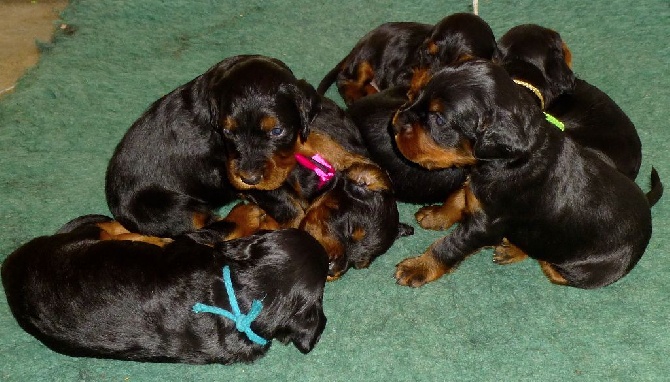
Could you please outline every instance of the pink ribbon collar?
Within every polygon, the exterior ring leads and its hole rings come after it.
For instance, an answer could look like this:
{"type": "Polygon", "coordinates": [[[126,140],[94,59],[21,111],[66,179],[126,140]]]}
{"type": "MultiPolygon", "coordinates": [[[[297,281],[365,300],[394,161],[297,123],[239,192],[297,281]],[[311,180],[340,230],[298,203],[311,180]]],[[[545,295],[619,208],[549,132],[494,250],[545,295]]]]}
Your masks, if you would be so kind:
{"type": "Polygon", "coordinates": [[[298,153],[294,154],[295,158],[299,164],[308,169],[314,172],[320,179],[318,187],[321,188],[331,180],[335,175],[335,170],[332,165],[325,160],[321,155],[317,153],[310,158],[298,153]]]}

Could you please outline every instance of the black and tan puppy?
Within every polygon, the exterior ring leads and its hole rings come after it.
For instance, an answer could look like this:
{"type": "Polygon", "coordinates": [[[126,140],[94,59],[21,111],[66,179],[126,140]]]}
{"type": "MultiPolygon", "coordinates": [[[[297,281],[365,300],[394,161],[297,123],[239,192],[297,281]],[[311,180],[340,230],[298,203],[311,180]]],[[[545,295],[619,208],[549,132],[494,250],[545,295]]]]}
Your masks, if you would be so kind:
{"type": "Polygon", "coordinates": [[[432,73],[443,67],[456,64],[460,62],[472,59],[480,59],[491,60],[496,50],[496,41],[491,27],[479,16],[469,13],[455,13],[444,18],[435,24],[428,36],[417,51],[417,59],[418,63],[413,70],[409,93],[410,98],[414,96],[430,77],[432,73]]]}
{"type": "Polygon", "coordinates": [[[512,28],[500,38],[494,60],[503,66],[516,82],[536,97],[540,106],[548,113],[557,118],[564,124],[566,134],[579,144],[592,150],[628,177],[635,180],[641,164],[641,143],[634,125],[628,117],[610,97],[596,87],[576,77],[571,68],[572,54],[558,32],[533,24],[526,24],[512,28]]]}
{"type": "MultiPolygon", "coordinates": [[[[399,222],[399,215],[389,178],[378,166],[371,164],[356,164],[335,174],[328,184],[322,185],[313,183],[314,174],[303,173],[301,184],[304,192],[310,194],[310,203],[300,224],[300,228],[310,233],[324,246],[329,257],[329,279],[334,280],[340,277],[352,266],[356,269],[367,268],[373,260],[387,251],[397,238],[413,234],[412,227],[399,222]]],[[[312,170],[302,169],[308,172],[312,170]]]]}
{"type": "Polygon", "coordinates": [[[310,157],[320,152],[338,171],[356,163],[371,163],[356,127],[335,103],[318,95],[311,85],[296,79],[288,68],[280,61],[260,56],[239,56],[225,60],[201,76],[157,101],[129,130],[117,148],[107,171],[107,200],[114,217],[131,231],[160,236],[172,236],[199,228],[217,219],[212,211],[237,196],[253,199],[284,227],[297,227],[304,214],[305,200],[286,182],[296,165],[295,155],[299,153],[310,157]]]}
{"type": "Polygon", "coordinates": [[[2,264],[2,281],[10,308],[21,327],[52,349],[65,355],[152,362],[215,363],[251,362],[264,355],[274,339],[293,344],[303,353],[309,352],[318,341],[326,323],[322,307],[322,297],[327,271],[327,258],[322,246],[307,233],[294,229],[264,232],[229,241],[220,241],[232,233],[236,225],[226,221],[217,222],[205,229],[180,236],[169,242],[161,239],[136,237],[131,242],[116,234],[119,224],[104,216],[85,216],[70,222],[54,235],[36,238],[14,251],[2,264]]]}
{"type": "Polygon", "coordinates": [[[108,167],[106,179],[106,194],[109,207],[114,217],[131,231],[158,236],[173,236],[200,228],[217,218],[211,211],[231,201],[240,190],[254,189],[271,190],[279,187],[295,164],[294,155],[295,147],[307,138],[309,125],[319,111],[319,102],[315,90],[308,83],[297,79],[281,61],[263,56],[248,55],[227,58],[201,75],[158,100],[134,123],[117,147],[108,167]]]}
{"type": "Polygon", "coordinates": [[[427,73],[446,65],[450,65],[465,59],[477,58],[490,59],[495,51],[495,38],[489,25],[476,15],[465,13],[455,13],[444,18],[434,25],[411,22],[391,22],[383,24],[369,32],[360,39],[348,55],[324,77],[317,89],[320,94],[324,94],[332,84],[336,83],[338,90],[344,101],[348,105],[361,98],[395,86],[406,86],[415,89],[421,86],[428,77],[427,73]]]}
{"type": "Polygon", "coordinates": [[[389,84],[375,93],[349,103],[348,113],[360,130],[363,139],[373,161],[387,171],[392,181],[394,191],[398,200],[415,203],[429,203],[444,202],[444,197],[461,186],[466,176],[461,168],[437,169],[426,169],[406,159],[398,150],[394,142],[391,121],[396,111],[406,103],[425,83],[430,77],[430,73],[444,66],[475,58],[490,59],[495,51],[496,42],[492,31],[488,24],[479,17],[468,13],[456,13],[446,17],[433,26],[415,53],[415,60],[409,66],[412,72],[411,78],[389,84]]]}
{"type": "Polygon", "coordinates": [[[492,29],[483,19],[476,15],[469,13],[455,13],[444,18],[435,24],[428,36],[421,46],[419,52],[419,61],[422,67],[427,67],[434,71],[446,66],[474,58],[491,59],[496,49],[496,41],[492,29]]]}
{"type": "MultiPolygon", "coordinates": [[[[266,211],[284,227],[297,228],[304,216],[305,210],[314,198],[314,194],[323,191],[315,187],[316,178],[312,176],[305,177],[305,171],[298,165],[296,156],[307,158],[319,156],[331,166],[334,172],[344,170],[355,164],[372,164],[359,132],[357,128],[342,109],[329,99],[320,97],[320,110],[309,125],[309,132],[306,140],[296,140],[292,147],[292,151],[285,151],[288,156],[290,152],[291,157],[286,159],[287,171],[283,176],[284,180],[278,188],[271,189],[248,187],[240,193],[245,198],[253,201],[266,211]]],[[[247,146],[255,144],[249,141],[249,137],[258,134],[258,127],[251,125],[227,133],[227,141],[233,150],[240,147],[247,151],[249,158],[253,156],[253,149],[247,146]]],[[[260,161],[259,167],[263,165],[260,161]]]]}
{"type": "Polygon", "coordinates": [[[347,105],[360,98],[390,87],[403,84],[408,85],[412,77],[412,68],[417,62],[419,48],[433,28],[430,24],[411,22],[389,22],[381,25],[370,31],[358,41],[349,54],[342,59],[336,66],[327,73],[317,88],[318,94],[324,94],[332,84],[336,83],[338,90],[344,101],[347,105]]]}
{"type": "Polygon", "coordinates": [[[484,247],[498,245],[505,237],[527,255],[539,261],[545,274],[554,283],[581,288],[597,288],[613,283],[628,273],[643,255],[651,235],[650,205],[660,198],[662,186],[655,172],[652,176],[652,191],[646,196],[633,181],[602,160],[591,150],[585,149],[545,119],[533,96],[514,83],[502,67],[483,61],[471,61],[454,68],[445,68],[435,75],[412,104],[401,110],[396,117],[396,139],[401,153],[419,164],[447,168],[463,158],[474,159],[463,193],[468,212],[449,235],[435,242],[421,256],[407,259],[398,264],[395,277],[401,285],[420,286],[454,270],[466,257],[484,247]],[[414,144],[418,139],[428,143],[418,150],[414,144]]]}
{"type": "Polygon", "coordinates": [[[392,188],[396,198],[400,201],[412,203],[436,203],[445,201],[445,195],[449,195],[460,187],[465,180],[465,171],[461,168],[428,169],[409,160],[400,153],[395,143],[392,120],[397,110],[401,108],[407,101],[406,95],[408,89],[404,87],[394,87],[360,99],[351,104],[347,111],[351,118],[358,127],[372,160],[387,172],[392,184],[392,188]]]}

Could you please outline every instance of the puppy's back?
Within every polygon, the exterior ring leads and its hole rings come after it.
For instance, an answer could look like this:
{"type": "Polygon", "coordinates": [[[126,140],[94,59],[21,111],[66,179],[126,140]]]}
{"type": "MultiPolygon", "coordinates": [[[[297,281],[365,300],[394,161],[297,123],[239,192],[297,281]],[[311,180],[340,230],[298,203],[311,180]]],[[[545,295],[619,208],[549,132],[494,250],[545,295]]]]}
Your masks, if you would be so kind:
{"type": "MultiPolygon", "coordinates": [[[[261,299],[266,290],[264,304],[271,305],[274,293],[282,297],[275,284],[264,284],[262,274],[256,274],[260,264],[269,264],[266,270],[275,269],[278,262],[286,262],[285,269],[292,269],[298,279],[302,270],[315,273],[302,282],[314,289],[314,299],[322,295],[327,266],[323,248],[304,232],[270,232],[232,241],[221,251],[206,245],[200,245],[183,236],[162,247],[146,243],[120,240],[98,241],[100,231],[93,225],[67,233],[37,238],[20,247],[7,258],[2,267],[2,279],[11,311],[21,327],[53,350],[68,355],[152,362],[215,363],[249,362],[263,355],[268,348],[250,342],[243,333],[236,331],[233,320],[213,314],[192,312],[193,305],[197,302],[229,310],[228,297],[221,279],[222,266],[231,264],[237,297],[242,308],[252,299],[261,299]]],[[[267,311],[254,322],[260,334],[271,339],[279,324],[273,320],[279,313],[267,311]]],[[[319,331],[307,338],[301,350],[309,351],[318,339],[319,331]]],[[[297,313],[284,308],[286,317],[283,323],[297,313]]],[[[323,323],[315,328],[323,330],[323,323]]]]}

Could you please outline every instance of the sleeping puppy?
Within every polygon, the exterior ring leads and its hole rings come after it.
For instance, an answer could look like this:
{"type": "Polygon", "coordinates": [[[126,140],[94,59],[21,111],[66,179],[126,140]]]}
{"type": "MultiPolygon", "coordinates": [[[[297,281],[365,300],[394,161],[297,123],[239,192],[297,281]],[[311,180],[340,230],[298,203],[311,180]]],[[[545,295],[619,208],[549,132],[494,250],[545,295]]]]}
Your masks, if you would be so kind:
{"type": "Polygon", "coordinates": [[[350,105],[347,111],[351,118],[358,127],[369,153],[371,159],[388,173],[395,196],[399,201],[414,203],[436,203],[445,201],[445,196],[458,189],[465,180],[465,171],[461,168],[427,169],[409,160],[400,153],[395,144],[392,119],[396,111],[402,107],[407,101],[406,95],[408,89],[404,87],[394,87],[360,99],[350,105]]]}
{"type": "Polygon", "coordinates": [[[285,343],[291,342],[303,353],[309,352],[318,341],[326,323],[322,307],[322,297],[327,271],[327,258],[322,246],[307,233],[295,229],[263,232],[235,240],[222,241],[234,226],[222,220],[207,228],[177,237],[172,241],[155,238],[127,240],[115,236],[119,224],[104,216],[90,215],[73,220],[54,235],[36,238],[14,251],[2,264],[2,281],[10,308],[21,327],[53,350],[67,355],[151,362],[214,363],[252,362],[266,353],[273,338],[285,343]]]}
{"type": "Polygon", "coordinates": [[[159,99],[133,124],[117,147],[109,164],[106,176],[106,194],[109,207],[115,218],[131,231],[156,236],[171,237],[198,229],[218,219],[212,211],[233,200],[239,192],[249,189],[271,190],[280,187],[295,163],[293,156],[295,147],[306,140],[310,124],[320,109],[315,89],[302,80],[297,80],[288,67],[279,60],[256,55],[244,55],[227,58],[196,78],[159,99]]]}
{"type": "Polygon", "coordinates": [[[434,25],[430,33],[419,49],[419,55],[421,66],[428,67],[433,70],[474,58],[491,59],[496,49],[496,41],[492,29],[484,20],[475,14],[467,13],[455,13],[444,18],[434,25]]]}
{"type": "Polygon", "coordinates": [[[582,146],[593,151],[632,180],[636,179],[641,163],[641,143],[634,125],[628,117],[610,97],[594,86],[576,77],[571,69],[572,54],[558,32],[536,25],[528,24],[514,27],[498,40],[498,49],[493,60],[503,66],[516,82],[536,97],[539,105],[548,113],[564,123],[566,134],[582,146]]]}
{"type": "MultiPolygon", "coordinates": [[[[397,238],[413,234],[413,227],[400,223],[396,201],[387,176],[378,166],[371,164],[357,164],[335,174],[328,184],[307,184],[315,179],[314,174],[303,173],[301,182],[304,192],[310,195],[310,203],[300,224],[300,228],[308,232],[324,246],[329,257],[329,280],[339,279],[352,265],[355,269],[367,268],[373,260],[387,251],[397,238]]],[[[303,167],[303,171],[313,171],[303,167]]]]}
{"type": "Polygon", "coordinates": [[[474,160],[463,193],[468,213],[449,235],[436,241],[421,256],[407,259],[398,264],[395,276],[399,284],[417,287],[434,280],[455,269],[466,257],[484,247],[498,245],[505,237],[527,255],[539,261],[542,269],[551,282],[581,288],[597,288],[611,284],[626,275],[643,255],[652,233],[650,207],[662,194],[662,186],[657,176],[652,176],[652,192],[647,197],[633,181],[567,136],[545,119],[533,96],[514,83],[502,67],[485,61],[471,61],[454,68],[445,68],[436,74],[412,104],[400,110],[395,121],[396,140],[400,151],[411,160],[425,166],[446,168],[463,159],[474,160]],[[413,144],[418,140],[427,142],[419,151],[413,144]]]}
{"type": "Polygon", "coordinates": [[[431,76],[429,75],[443,67],[456,64],[463,61],[477,58],[488,60],[492,58],[496,50],[496,41],[491,27],[479,16],[469,13],[455,13],[444,18],[436,23],[427,37],[417,51],[418,63],[413,70],[412,78],[410,82],[409,97],[413,97],[431,76]]]}
{"type": "Polygon", "coordinates": [[[332,84],[336,83],[338,90],[344,101],[348,105],[358,99],[365,96],[393,86],[403,84],[408,85],[412,76],[412,66],[416,63],[417,51],[432,29],[433,25],[413,22],[389,22],[381,25],[369,32],[359,40],[350,52],[334,68],[329,71],[317,87],[318,94],[324,94],[332,84]]]}
{"type": "Polygon", "coordinates": [[[344,101],[348,105],[361,98],[395,86],[411,86],[411,90],[420,87],[427,78],[426,73],[436,70],[440,67],[475,57],[479,58],[490,59],[495,51],[495,38],[489,25],[476,15],[465,13],[455,13],[444,18],[434,25],[410,22],[393,22],[382,24],[361,38],[348,55],[326,75],[317,88],[318,94],[324,94],[332,84],[336,83],[338,90],[344,101]]]}

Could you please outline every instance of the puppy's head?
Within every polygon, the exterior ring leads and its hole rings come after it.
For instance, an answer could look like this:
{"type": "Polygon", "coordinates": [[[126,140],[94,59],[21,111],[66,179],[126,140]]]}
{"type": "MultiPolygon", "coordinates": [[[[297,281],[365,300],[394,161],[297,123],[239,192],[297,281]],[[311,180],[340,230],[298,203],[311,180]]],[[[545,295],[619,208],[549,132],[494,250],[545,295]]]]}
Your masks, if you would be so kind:
{"type": "Polygon", "coordinates": [[[281,61],[259,56],[250,56],[220,70],[212,72],[209,89],[211,113],[226,145],[226,166],[229,179],[234,187],[241,190],[255,189],[268,190],[275,189],[279,187],[295,164],[294,153],[298,145],[308,137],[310,124],[320,109],[319,98],[314,88],[303,80],[298,80],[281,61]]]}
{"type": "Polygon", "coordinates": [[[327,322],[323,309],[323,294],[328,266],[327,256],[323,247],[306,232],[295,229],[262,232],[245,238],[219,243],[216,248],[231,266],[231,278],[235,286],[240,308],[246,313],[254,299],[262,300],[263,309],[251,326],[254,331],[266,339],[275,338],[284,343],[293,343],[303,354],[311,351],[319,340],[327,322]]]}
{"type": "Polygon", "coordinates": [[[532,24],[527,24],[514,27],[499,39],[494,61],[504,67],[513,78],[527,82],[537,88],[541,93],[547,106],[558,96],[573,89],[575,85],[575,76],[571,69],[571,52],[559,34],[553,30],[532,24]]]}
{"type": "Polygon", "coordinates": [[[495,37],[489,25],[482,19],[474,14],[466,13],[456,13],[444,18],[435,25],[431,33],[423,43],[419,51],[420,66],[434,70],[466,60],[476,58],[489,59],[493,56],[496,45],[495,37]]]}
{"type": "Polygon", "coordinates": [[[401,153],[410,160],[430,169],[444,168],[474,165],[478,160],[505,159],[515,159],[528,153],[531,135],[527,130],[531,120],[538,121],[543,113],[533,105],[534,100],[517,86],[502,68],[487,61],[479,60],[465,62],[456,67],[447,67],[436,73],[414,101],[397,112],[393,120],[396,144],[401,153]]]}
{"type": "Polygon", "coordinates": [[[314,201],[308,209],[300,227],[311,234],[325,247],[329,257],[329,280],[339,279],[352,265],[355,269],[365,268],[377,257],[386,252],[398,237],[410,235],[412,229],[399,223],[399,215],[388,177],[379,167],[371,164],[356,164],[338,174],[333,187],[314,201]]]}

